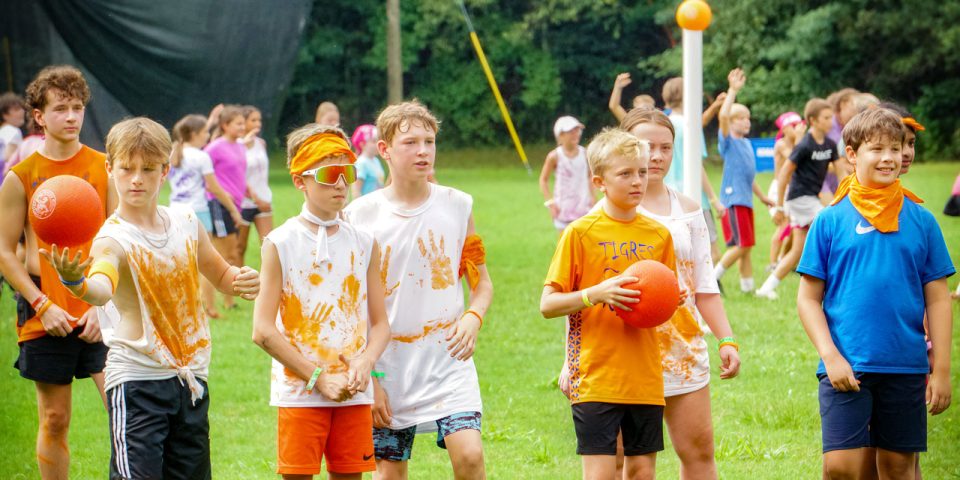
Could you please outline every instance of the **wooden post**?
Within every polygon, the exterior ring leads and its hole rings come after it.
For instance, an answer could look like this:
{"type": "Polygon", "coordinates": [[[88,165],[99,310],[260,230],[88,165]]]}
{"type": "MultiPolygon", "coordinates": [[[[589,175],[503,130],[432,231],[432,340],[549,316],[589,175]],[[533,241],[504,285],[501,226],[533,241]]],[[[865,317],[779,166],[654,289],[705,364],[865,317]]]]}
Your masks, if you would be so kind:
{"type": "Polygon", "coordinates": [[[400,0],[386,0],[387,16],[387,34],[386,39],[387,43],[386,47],[387,55],[387,83],[388,87],[387,100],[389,104],[393,104],[401,102],[403,98],[403,76],[400,20],[400,0]]]}

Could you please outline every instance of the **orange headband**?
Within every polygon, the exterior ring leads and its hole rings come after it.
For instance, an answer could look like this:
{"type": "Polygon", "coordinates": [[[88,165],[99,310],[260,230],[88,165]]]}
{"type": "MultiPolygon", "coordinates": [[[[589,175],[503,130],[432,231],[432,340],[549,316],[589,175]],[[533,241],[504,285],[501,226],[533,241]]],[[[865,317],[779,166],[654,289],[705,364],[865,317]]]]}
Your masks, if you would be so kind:
{"type": "Polygon", "coordinates": [[[344,138],[338,135],[331,133],[321,133],[310,137],[303,143],[294,156],[290,163],[290,171],[291,175],[300,175],[312,165],[326,157],[334,155],[346,155],[353,164],[356,160],[356,156],[344,138]]]}
{"type": "Polygon", "coordinates": [[[905,126],[909,127],[915,131],[915,132],[920,131],[924,131],[925,127],[918,122],[912,117],[903,117],[902,122],[905,126]]]}

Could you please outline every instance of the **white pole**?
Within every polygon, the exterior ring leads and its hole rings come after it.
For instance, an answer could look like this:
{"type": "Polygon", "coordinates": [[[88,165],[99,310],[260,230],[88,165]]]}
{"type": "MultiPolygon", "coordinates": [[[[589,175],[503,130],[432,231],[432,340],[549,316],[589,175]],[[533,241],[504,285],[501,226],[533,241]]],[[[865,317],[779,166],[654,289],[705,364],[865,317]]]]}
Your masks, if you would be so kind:
{"type": "Polygon", "coordinates": [[[683,188],[684,194],[698,202],[701,198],[701,186],[702,154],[704,147],[702,143],[702,100],[703,96],[702,77],[702,31],[683,29],[682,34],[683,60],[683,113],[684,120],[683,159],[684,169],[683,188]]]}

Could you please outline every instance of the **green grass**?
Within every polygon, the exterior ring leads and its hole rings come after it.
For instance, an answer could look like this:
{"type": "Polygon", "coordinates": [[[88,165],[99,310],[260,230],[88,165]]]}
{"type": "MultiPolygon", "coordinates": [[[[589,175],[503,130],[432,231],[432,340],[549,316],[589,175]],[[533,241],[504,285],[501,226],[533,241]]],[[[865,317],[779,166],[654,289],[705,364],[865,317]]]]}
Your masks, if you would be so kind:
{"type": "MultiPolygon", "coordinates": [[[[487,470],[491,478],[580,478],[580,465],[568,403],[554,386],[563,351],[563,323],[561,319],[544,320],[538,312],[541,284],[557,238],[538,192],[536,173],[547,147],[531,148],[534,176],[527,176],[510,149],[442,151],[438,179],[474,195],[476,224],[488,247],[488,264],[496,289],[495,301],[482,330],[476,356],[485,408],[483,433],[487,470]]],[[[795,314],[796,276],[786,278],[778,301],[762,301],[737,292],[735,270],[727,275],[726,309],[742,345],[743,368],[738,379],[720,382],[715,369],[711,391],[719,471],[722,478],[796,479],[820,477],[820,437],[815,370],[817,358],[795,314]]],[[[245,302],[227,318],[213,322],[214,352],[210,381],[213,477],[236,479],[273,478],[275,455],[275,410],[268,406],[269,357],[251,342],[251,303],[245,302]]],[[[34,386],[8,367],[0,369],[0,433],[0,478],[37,478],[33,447],[37,420],[34,386]]],[[[109,455],[107,416],[91,381],[76,382],[70,444],[73,455],[70,478],[106,478],[109,455]]],[[[904,182],[927,201],[927,207],[938,215],[953,258],[960,258],[960,220],[939,216],[960,163],[918,164],[904,182]]],[[[960,404],[929,421],[929,452],[921,457],[926,479],[960,478],[960,452],[955,445],[960,435],[960,404]]],[[[412,478],[451,478],[447,455],[435,446],[433,435],[419,435],[410,468],[412,478]]],[[[274,169],[272,178],[278,220],[296,214],[301,201],[282,169],[274,169]]],[[[10,366],[17,356],[9,291],[4,293],[0,307],[7,326],[0,330],[0,363],[10,366]]],[[[658,459],[659,478],[678,478],[678,462],[669,445],[658,459]]],[[[960,334],[954,334],[953,386],[960,384],[960,334]]],[[[760,247],[752,254],[758,282],[762,281],[767,249],[760,247]]],[[[757,228],[761,246],[769,236],[773,225],[758,211],[757,228]]],[[[255,247],[247,255],[248,264],[259,265],[255,247]]],[[[711,177],[719,182],[719,169],[711,166],[711,177]]],[[[764,187],[770,179],[767,173],[758,179],[764,187]]]]}

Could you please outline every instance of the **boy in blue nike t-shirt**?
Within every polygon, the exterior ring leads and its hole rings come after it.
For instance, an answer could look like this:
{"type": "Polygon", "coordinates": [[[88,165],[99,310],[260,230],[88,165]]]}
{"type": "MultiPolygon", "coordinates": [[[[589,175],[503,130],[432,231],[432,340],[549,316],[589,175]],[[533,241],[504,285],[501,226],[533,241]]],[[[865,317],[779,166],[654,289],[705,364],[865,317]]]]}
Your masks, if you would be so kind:
{"type": "Polygon", "coordinates": [[[822,359],[817,372],[820,380],[819,393],[825,471],[830,478],[860,478],[868,446],[876,449],[876,464],[882,478],[906,478],[913,475],[918,452],[926,451],[926,404],[935,416],[950,406],[950,359],[952,314],[946,278],[955,272],[939,227],[932,214],[917,204],[922,201],[901,186],[897,178],[901,168],[904,131],[900,117],[882,108],[863,112],[852,119],[843,130],[846,154],[855,167],[855,173],[843,182],[833,203],[814,220],[797,270],[802,276],[798,297],[798,310],[803,326],[822,359]],[[934,357],[932,373],[927,358],[923,324],[926,309],[934,357]]]}

